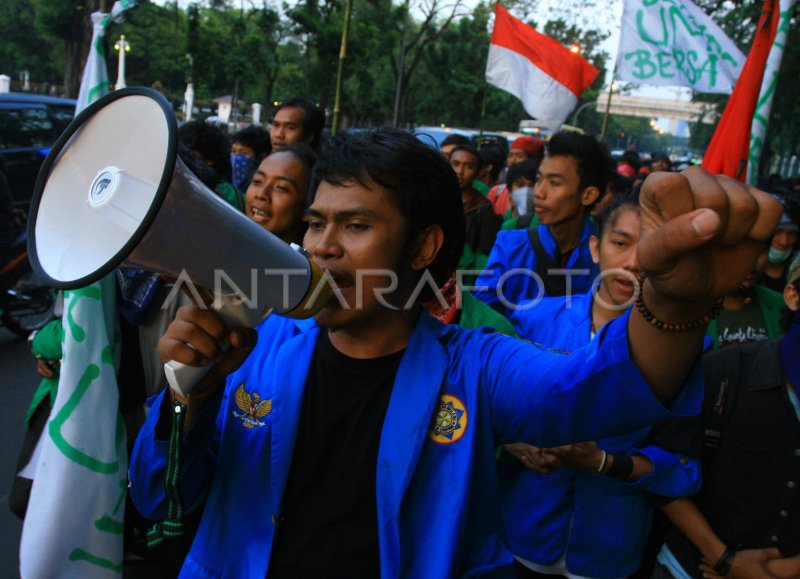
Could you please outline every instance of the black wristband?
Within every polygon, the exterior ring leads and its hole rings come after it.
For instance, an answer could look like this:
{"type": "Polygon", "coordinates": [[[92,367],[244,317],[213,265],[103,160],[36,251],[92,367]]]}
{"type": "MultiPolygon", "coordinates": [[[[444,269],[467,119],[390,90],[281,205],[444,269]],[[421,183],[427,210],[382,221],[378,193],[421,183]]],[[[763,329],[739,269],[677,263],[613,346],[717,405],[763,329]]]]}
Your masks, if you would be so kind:
{"type": "Polygon", "coordinates": [[[714,572],[721,576],[725,576],[730,570],[739,547],[726,547],[726,549],[718,561],[713,568],[714,572]]]}
{"type": "Polygon", "coordinates": [[[628,480],[632,473],[634,468],[633,458],[626,454],[618,453],[614,453],[612,464],[605,474],[611,477],[618,478],[622,480],[628,480]]]}

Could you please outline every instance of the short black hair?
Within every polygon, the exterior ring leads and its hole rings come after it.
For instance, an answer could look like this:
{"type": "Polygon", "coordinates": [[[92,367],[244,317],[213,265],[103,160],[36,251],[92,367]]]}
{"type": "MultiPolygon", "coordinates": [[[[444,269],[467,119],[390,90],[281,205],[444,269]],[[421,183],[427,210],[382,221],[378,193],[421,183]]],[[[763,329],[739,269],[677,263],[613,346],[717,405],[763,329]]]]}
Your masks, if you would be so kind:
{"type": "Polygon", "coordinates": [[[630,195],[615,195],[611,202],[603,209],[598,220],[598,225],[596,235],[601,240],[605,232],[606,227],[614,225],[619,217],[624,211],[633,210],[640,213],[640,207],[636,198],[630,195]]]}
{"type": "Polygon", "coordinates": [[[626,150],[621,157],[621,161],[622,161],[630,165],[637,171],[641,168],[641,161],[638,152],[631,150],[626,150]]]}
{"type": "Polygon", "coordinates": [[[564,131],[554,134],[546,144],[548,156],[568,156],[576,159],[578,175],[580,180],[579,185],[581,191],[593,186],[598,188],[601,196],[605,193],[610,172],[613,166],[613,162],[607,148],[593,136],[570,131],[564,131]]]}
{"type": "MultiPolygon", "coordinates": [[[[444,236],[442,247],[428,269],[438,287],[442,288],[456,268],[465,244],[465,226],[461,194],[455,173],[440,153],[421,142],[412,133],[385,128],[371,132],[356,134],[341,132],[331,138],[315,167],[310,198],[312,202],[321,181],[337,186],[355,182],[368,187],[373,183],[388,191],[392,201],[407,222],[404,242],[409,252],[414,249],[411,245],[426,228],[432,225],[441,226],[444,236]]],[[[433,293],[427,286],[420,296],[422,300],[432,297],[433,293]]]]}
{"type": "Polygon", "coordinates": [[[305,205],[308,206],[313,199],[312,194],[312,184],[315,166],[319,158],[317,152],[308,144],[303,142],[299,142],[288,146],[283,149],[275,151],[274,154],[289,153],[295,156],[302,164],[308,173],[309,177],[309,182],[308,189],[305,193],[305,205]]]}
{"type": "Polygon", "coordinates": [[[193,154],[187,145],[179,141],[178,144],[178,155],[190,171],[207,187],[213,191],[219,182],[220,178],[214,169],[206,164],[193,154]]]}
{"type": "Polygon", "coordinates": [[[484,161],[482,158],[478,149],[470,145],[459,145],[454,148],[449,154],[448,159],[452,159],[452,156],[456,153],[460,151],[464,151],[472,155],[476,158],[477,166],[478,171],[484,166],[484,161]]]}
{"type": "Polygon", "coordinates": [[[178,140],[183,143],[192,151],[196,151],[202,155],[204,161],[210,162],[211,166],[224,181],[231,182],[232,178],[232,172],[230,156],[231,143],[226,134],[216,127],[201,120],[187,122],[178,128],[178,140]]]}
{"type": "Polygon", "coordinates": [[[501,147],[495,144],[490,144],[480,147],[479,154],[482,162],[482,166],[491,165],[492,169],[490,173],[490,179],[492,183],[496,182],[502,169],[504,167],[507,154],[501,147]]]}
{"type": "Polygon", "coordinates": [[[666,161],[671,168],[672,162],[668,154],[664,152],[657,152],[652,155],[651,159],[651,163],[658,161],[666,161]]]}
{"type": "Polygon", "coordinates": [[[244,146],[250,147],[254,152],[256,160],[261,160],[270,153],[271,147],[268,131],[262,127],[257,125],[252,125],[235,132],[231,139],[232,143],[239,143],[244,146]]]}
{"type": "Polygon", "coordinates": [[[513,165],[509,167],[506,176],[506,186],[510,192],[514,182],[521,178],[525,178],[533,182],[536,181],[538,171],[540,163],[536,160],[531,160],[529,159],[513,165]]]}
{"type": "Polygon", "coordinates": [[[440,145],[440,149],[441,148],[448,145],[455,145],[459,146],[464,145],[470,145],[470,139],[466,136],[459,133],[452,133],[443,139],[440,145]]]}
{"type": "Polygon", "coordinates": [[[303,136],[308,139],[308,143],[313,147],[318,148],[320,144],[322,132],[325,124],[325,113],[318,105],[308,98],[300,97],[292,97],[276,105],[273,114],[273,118],[281,109],[288,108],[299,108],[304,111],[303,128],[303,136]]]}
{"type": "Polygon", "coordinates": [[[609,189],[615,195],[630,195],[632,192],[633,184],[633,180],[613,170],[609,174],[609,180],[607,184],[607,190],[609,189]]]}

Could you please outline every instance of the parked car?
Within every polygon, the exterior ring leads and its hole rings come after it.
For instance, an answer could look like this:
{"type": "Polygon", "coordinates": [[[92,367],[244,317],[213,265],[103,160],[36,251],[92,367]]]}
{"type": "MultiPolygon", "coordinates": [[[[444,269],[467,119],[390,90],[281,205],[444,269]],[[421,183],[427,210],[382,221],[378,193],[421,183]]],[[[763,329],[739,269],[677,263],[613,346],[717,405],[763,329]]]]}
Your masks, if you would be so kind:
{"type": "Polygon", "coordinates": [[[11,191],[15,207],[28,211],[32,193],[40,167],[53,144],[73,118],[76,104],[75,100],[30,93],[0,93],[0,156],[11,191]]]}
{"type": "Polygon", "coordinates": [[[504,135],[497,133],[484,131],[483,133],[476,129],[429,126],[421,126],[414,129],[414,134],[419,140],[435,149],[439,149],[443,140],[448,136],[452,134],[461,134],[469,138],[473,146],[483,145],[498,144],[506,150],[508,147],[508,141],[504,135]]]}
{"type": "MultiPolygon", "coordinates": [[[[547,126],[544,122],[534,119],[525,119],[520,121],[518,129],[519,132],[527,135],[531,135],[546,141],[553,135],[553,130],[547,126]]],[[[560,131],[584,133],[583,129],[572,125],[562,124],[558,130],[560,131]]]]}

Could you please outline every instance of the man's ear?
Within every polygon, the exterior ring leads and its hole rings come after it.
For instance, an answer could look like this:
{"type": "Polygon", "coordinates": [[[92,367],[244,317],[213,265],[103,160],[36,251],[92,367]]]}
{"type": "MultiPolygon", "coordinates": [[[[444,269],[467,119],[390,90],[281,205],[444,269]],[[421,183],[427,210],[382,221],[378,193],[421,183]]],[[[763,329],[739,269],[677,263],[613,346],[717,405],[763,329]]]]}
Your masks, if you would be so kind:
{"type": "Polygon", "coordinates": [[[416,271],[424,269],[432,263],[438,254],[443,244],[444,236],[442,229],[439,225],[433,224],[424,229],[418,236],[416,241],[417,247],[411,262],[412,268],[416,271]]]}
{"type": "Polygon", "coordinates": [[[788,284],[784,289],[783,294],[784,300],[787,306],[792,312],[796,312],[800,307],[800,294],[793,284],[788,284]]]}
{"type": "Polygon", "coordinates": [[[591,205],[599,198],[600,194],[600,190],[595,186],[591,186],[584,189],[581,194],[581,202],[584,207],[587,207],[591,205]]]}
{"type": "Polygon", "coordinates": [[[591,234],[589,241],[589,247],[592,259],[595,264],[599,264],[600,258],[599,253],[600,245],[600,241],[597,236],[591,234]]]}

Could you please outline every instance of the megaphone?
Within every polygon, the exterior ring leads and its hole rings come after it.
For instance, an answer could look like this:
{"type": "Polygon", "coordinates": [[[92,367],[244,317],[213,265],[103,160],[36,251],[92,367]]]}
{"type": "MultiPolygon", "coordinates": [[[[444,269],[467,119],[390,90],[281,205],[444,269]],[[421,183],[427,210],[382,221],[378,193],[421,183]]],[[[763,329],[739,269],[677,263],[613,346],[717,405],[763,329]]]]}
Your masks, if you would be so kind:
{"type": "MultiPolygon", "coordinates": [[[[327,284],[319,284],[323,274],[299,247],[288,245],[227,204],[199,180],[178,157],[177,123],[170,104],[156,91],[141,86],[117,90],[84,109],[64,131],[43,162],[33,194],[28,229],[29,257],[34,268],[51,286],[60,289],[75,289],[87,286],[121,266],[143,268],[174,278],[189,279],[192,283],[220,293],[224,282],[229,291],[214,300],[227,324],[254,326],[272,311],[290,317],[311,317],[325,305],[327,284]]],[[[173,361],[164,366],[170,386],[186,395],[210,367],[188,367],[173,361]]]]}

